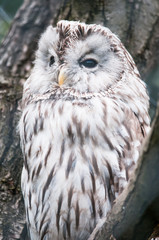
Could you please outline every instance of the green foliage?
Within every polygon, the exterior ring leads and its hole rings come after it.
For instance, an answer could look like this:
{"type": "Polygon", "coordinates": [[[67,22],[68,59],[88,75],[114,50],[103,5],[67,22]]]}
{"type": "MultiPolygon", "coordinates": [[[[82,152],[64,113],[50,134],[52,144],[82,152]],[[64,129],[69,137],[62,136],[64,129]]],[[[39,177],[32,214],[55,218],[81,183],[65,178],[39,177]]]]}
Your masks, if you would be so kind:
{"type": "Polygon", "coordinates": [[[22,4],[23,0],[13,0],[15,1],[7,0],[0,0],[0,42],[1,42],[5,35],[8,31],[13,18],[14,17],[17,10],[20,6],[22,4]]]}
{"type": "Polygon", "coordinates": [[[4,36],[7,32],[10,24],[9,23],[4,21],[0,19],[0,42],[2,40],[4,36]]]}

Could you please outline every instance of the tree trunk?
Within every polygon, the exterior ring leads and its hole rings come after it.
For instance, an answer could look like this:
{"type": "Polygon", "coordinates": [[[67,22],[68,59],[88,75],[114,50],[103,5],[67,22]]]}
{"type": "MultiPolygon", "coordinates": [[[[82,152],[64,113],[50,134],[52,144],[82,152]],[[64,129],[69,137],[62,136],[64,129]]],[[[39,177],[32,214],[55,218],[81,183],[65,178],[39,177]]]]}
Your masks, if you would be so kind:
{"type": "MultiPolygon", "coordinates": [[[[18,109],[22,93],[22,86],[24,81],[30,72],[34,58],[34,54],[37,44],[40,35],[49,24],[55,25],[57,21],[63,19],[83,21],[87,23],[97,23],[108,27],[118,35],[136,61],[138,67],[143,78],[148,78],[153,71],[159,66],[159,0],[116,0],[112,1],[102,0],[84,0],[80,1],[76,0],[24,0],[24,3],[18,11],[8,34],[0,47],[0,95],[1,99],[0,106],[0,197],[0,239],[26,239],[26,235],[25,218],[23,202],[20,190],[20,179],[23,161],[19,143],[17,128],[18,121],[21,113],[18,109]]],[[[153,223],[158,220],[158,207],[154,203],[152,212],[157,211],[157,216],[153,223]]],[[[151,209],[147,206],[142,216],[149,216],[146,211],[152,211],[152,205],[151,209]]],[[[155,224],[150,224],[147,236],[151,233],[155,224]]],[[[109,229],[113,234],[117,230],[112,230],[113,222],[109,229]]],[[[156,174],[157,169],[152,168],[152,175],[156,174]]],[[[140,224],[147,226],[147,219],[140,224]]],[[[150,151],[154,146],[150,143],[150,151]]],[[[115,234],[118,239],[129,239],[127,238],[120,238],[115,234]]],[[[109,222],[113,219],[110,214],[109,222]]],[[[158,144],[158,142],[154,140],[154,144],[158,144]]],[[[97,237],[94,239],[105,239],[97,237]]],[[[144,170],[141,167],[141,174],[144,170]]],[[[156,136],[152,134],[152,139],[156,136]]],[[[125,192],[124,200],[127,196],[125,192]]],[[[121,220],[121,224],[125,224],[121,220]]],[[[129,232],[126,228],[125,232],[129,232]]]]}

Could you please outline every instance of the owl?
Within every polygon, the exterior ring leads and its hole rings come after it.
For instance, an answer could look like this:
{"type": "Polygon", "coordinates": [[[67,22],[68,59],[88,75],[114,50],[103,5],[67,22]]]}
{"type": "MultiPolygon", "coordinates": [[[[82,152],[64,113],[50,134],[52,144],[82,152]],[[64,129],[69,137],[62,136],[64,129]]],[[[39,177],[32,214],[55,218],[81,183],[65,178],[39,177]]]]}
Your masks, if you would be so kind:
{"type": "Polygon", "coordinates": [[[132,58],[116,35],[107,28],[96,24],[87,25],[79,22],[63,20],[57,23],[56,27],[49,26],[40,38],[36,54],[35,63],[30,76],[24,85],[22,104],[23,111],[19,124],[19,129],[24,160],[21,183],[25,206],[28,229],[31,240],[87,240],[96,225],[105,219],[115,200],[125,187],[135,167],[143,141],[150,129],[150,122],[148,113],[149,99],[144,82],[140,79],[140,75],[132,58]]]}

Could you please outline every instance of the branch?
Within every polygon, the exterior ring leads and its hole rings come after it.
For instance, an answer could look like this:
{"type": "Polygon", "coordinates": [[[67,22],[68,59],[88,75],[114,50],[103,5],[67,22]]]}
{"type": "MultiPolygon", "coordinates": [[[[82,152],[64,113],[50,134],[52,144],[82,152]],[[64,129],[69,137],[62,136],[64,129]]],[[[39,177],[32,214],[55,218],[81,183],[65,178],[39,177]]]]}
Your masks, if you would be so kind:
{"type": "Polygon", "coordinates": [[[25,0],[21,7],[19,9],[13,21],[11,28],[4,41],[0,47],[0,68],[3,74],[7,76],[21,76],[26,77],[30,71],[32,67],[32,62],[34,58],[33,55],[34,52],[37,47],[37,43],[40,35],[48,25],[55,21],[64,1],[60,0],[52,0],[48,1],[40,0],[25,0]]]}
{"type": "Polygon", "coordinates": [[[127,240],[144,240],[148,238],[159,221],[159,155],[159,103],[158,105],[156,116],[154,121],[152,125],[152,129],[150,134],[146,141],[141,155],[139,159],[137,167],[134,174],[131,179],[127,187],[123,192],[118,198],[112,209],[105,222],[97,226],[91,235],[89,240],[104,240],[108,239],[127,240]]]}

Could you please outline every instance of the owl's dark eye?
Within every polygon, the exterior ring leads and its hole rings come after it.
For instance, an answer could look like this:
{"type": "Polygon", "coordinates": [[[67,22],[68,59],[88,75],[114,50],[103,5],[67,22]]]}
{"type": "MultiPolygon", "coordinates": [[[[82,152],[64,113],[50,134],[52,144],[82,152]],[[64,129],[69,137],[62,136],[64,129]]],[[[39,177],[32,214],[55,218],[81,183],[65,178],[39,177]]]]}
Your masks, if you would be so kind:
{"type": "Polygon", "coordinates": [[[51,56],[50,59],[49,65],[50,67],[54,64],[55,60],[54,56],[51,56]]]}
{"type": "Polygon", "coordinates": [[[80,64],[87,68],[93,68],[97,66],[98,62],[96,60],[92,59],[87,59],[83,61],[80,63],[80,64]]]}

